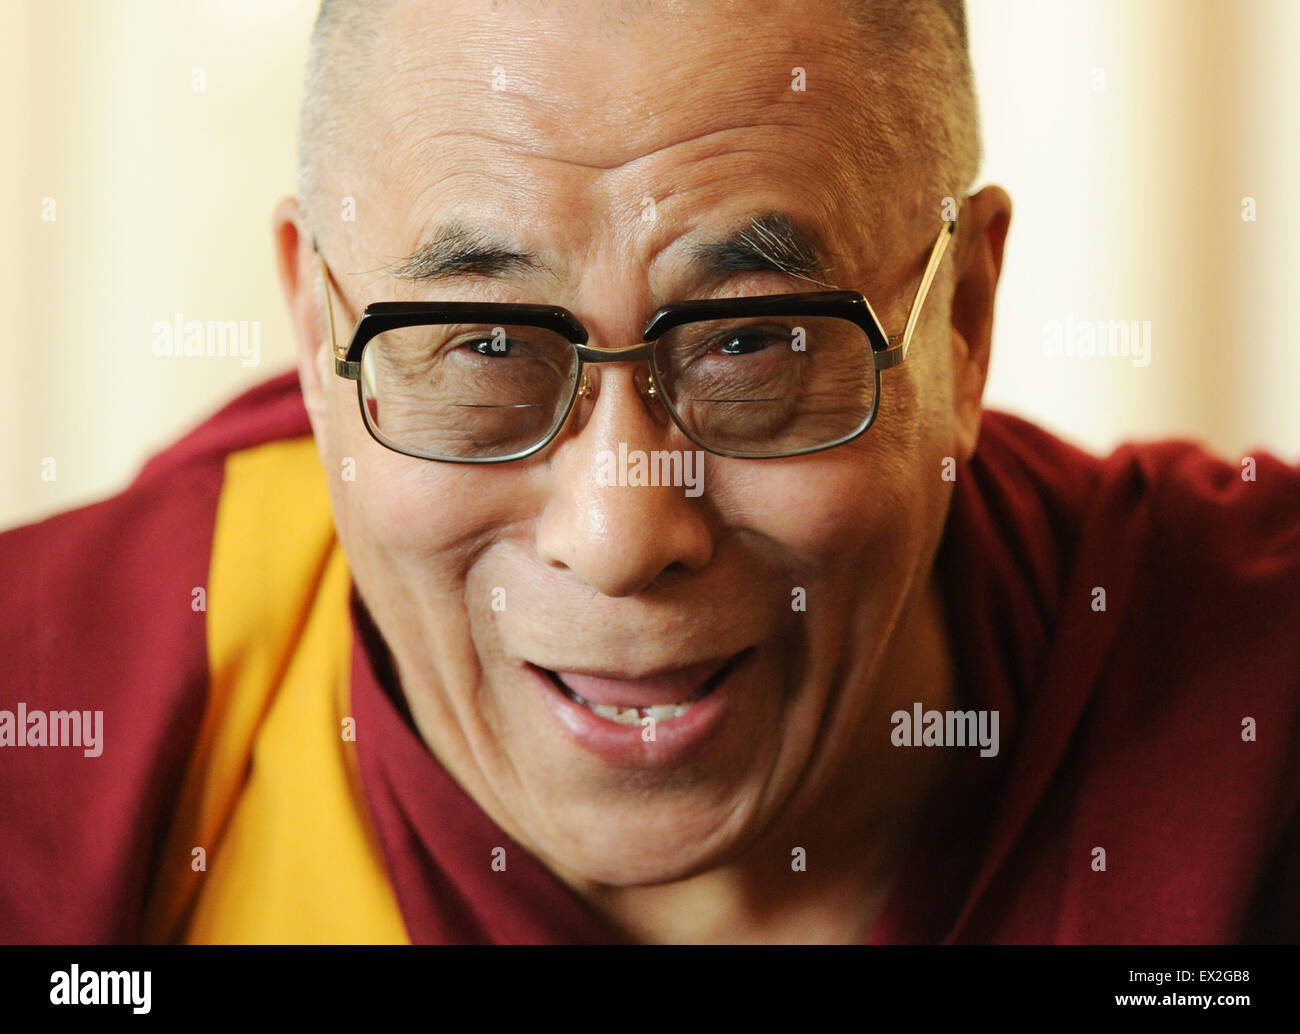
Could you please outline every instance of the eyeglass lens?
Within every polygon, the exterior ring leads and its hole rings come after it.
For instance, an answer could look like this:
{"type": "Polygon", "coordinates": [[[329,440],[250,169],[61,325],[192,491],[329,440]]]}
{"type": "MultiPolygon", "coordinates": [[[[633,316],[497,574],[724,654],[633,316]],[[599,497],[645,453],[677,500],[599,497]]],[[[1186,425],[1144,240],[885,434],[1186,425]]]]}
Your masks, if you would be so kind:
{"type": "MultiPolygon", "coordinates": [[[[877,380],[868,336],[851,321],[825,316],[764,316],[696,321],[672,329],[656,342],[654,364],[661,395],[682,426],[703,447],[758,457],[813,448],[844,439],[859,430],[873,412],[877,380]]],[[[548,438],[564,419],[577,389],[580,361],[570,341],[554,331],[528,326],[444,323],[403,327],[382,332],[366,344],[361,359],[360,390],[365,417],[375,435],[401,451],[434,459],[490,459],[520,454],[548,438]]]]}

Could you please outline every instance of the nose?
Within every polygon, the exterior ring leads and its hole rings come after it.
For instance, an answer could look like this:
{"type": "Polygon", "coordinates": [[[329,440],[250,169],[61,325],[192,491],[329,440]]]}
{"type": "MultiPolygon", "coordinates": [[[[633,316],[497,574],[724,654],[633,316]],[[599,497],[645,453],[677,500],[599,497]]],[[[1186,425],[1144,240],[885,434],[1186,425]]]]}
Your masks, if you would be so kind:
{"type": "Polygon", "coordinates": [[[560,437],[550,447],[551,486],[537,529],[537,548],[541,559],[550,566],[567,569],[593,589],[608,597],[631,596],[646,590],[668,572],[699,570],[713,557],[714,537],[704,504],[704,456],[671,423],[657,398],[647,398],[636,382],[633,364],[615,363],[587,369],[594,399],[580,400],[560,437]]]}

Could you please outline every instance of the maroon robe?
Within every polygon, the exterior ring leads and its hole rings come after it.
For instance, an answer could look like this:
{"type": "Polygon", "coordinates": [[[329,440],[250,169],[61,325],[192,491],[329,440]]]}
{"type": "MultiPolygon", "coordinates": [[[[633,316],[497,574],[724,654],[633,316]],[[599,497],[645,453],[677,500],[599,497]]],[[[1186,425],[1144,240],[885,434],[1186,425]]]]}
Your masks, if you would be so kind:
{"type": "MultiPolygon", "coordinates": [[[[1300,940],[1300,468],[1257,454],[1255,481],[1187,441],[1123,447],[1107,458],[1092,457],[1019,418],[989,411],[973,462],[960,470],[938,563],[964,707],[999,710],[1001,751],[992,759],[968,749],[934,797],[871,939],[872,943],[1208,943],[1300,940]],[[1095,587],[1106,589],[1106,610],[1094,610],[1095,587]],[[1105,849],[1105,871],[1093,865],[1097,847],[1105,849]]],[[[0,634],[1,710],[23,699],[56,699],[60,708],[115,708],[114,765],[88,766],[72,753],[0,748],[0,942],[129,942],[139,938],[143,907],[208,694],[204,630],[176,601],[205,580],[225,456],[237,449],[310,433],[295,374],[284,374],[248,393],[151,462],[128,490],[110,500],[0,535],[0,634]]],[[[356,743],[366,798],[410,938],[417,942],[601,942],[619,939],[541,866],[515,845],[508,878],[481,863],[495,845],[514,845],[442,769],[412,730],[377,632],[354,597],[353,701],[359,725],[376,731],[356,743]]]]}

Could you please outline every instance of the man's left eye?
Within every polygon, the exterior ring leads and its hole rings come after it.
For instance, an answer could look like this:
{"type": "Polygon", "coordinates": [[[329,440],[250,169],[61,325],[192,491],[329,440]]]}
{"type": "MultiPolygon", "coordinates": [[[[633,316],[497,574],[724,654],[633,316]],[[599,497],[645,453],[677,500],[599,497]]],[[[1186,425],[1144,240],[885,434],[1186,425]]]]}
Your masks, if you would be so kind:
{"type": "Polygon", "coordinates": [[[772,342],[770,334],[764,331],[749,331],[747,332],[734,332],[728,335],[724,341],[720,350],[721,354],[728,355],[743,355],[759,351],[769,346],[772,342]]]}

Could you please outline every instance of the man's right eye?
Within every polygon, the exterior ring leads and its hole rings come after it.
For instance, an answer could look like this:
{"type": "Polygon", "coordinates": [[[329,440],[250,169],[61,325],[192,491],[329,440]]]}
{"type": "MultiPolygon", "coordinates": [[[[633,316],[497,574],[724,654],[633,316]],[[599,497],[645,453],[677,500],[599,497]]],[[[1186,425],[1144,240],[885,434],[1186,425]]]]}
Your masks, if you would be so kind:
{"type": "Polygon", "coordinates": [[[468,343],[468,347],[480,355],[492,357],[502,357],[509,356],[513,350],[515,344],[507,338],[504,333],[494,333],[488,336],[483,337],[468,343]]]}

